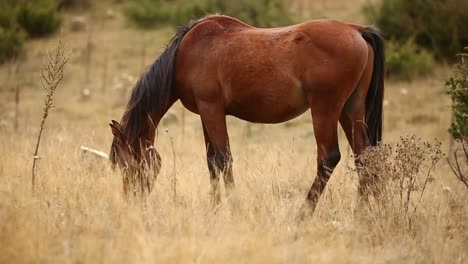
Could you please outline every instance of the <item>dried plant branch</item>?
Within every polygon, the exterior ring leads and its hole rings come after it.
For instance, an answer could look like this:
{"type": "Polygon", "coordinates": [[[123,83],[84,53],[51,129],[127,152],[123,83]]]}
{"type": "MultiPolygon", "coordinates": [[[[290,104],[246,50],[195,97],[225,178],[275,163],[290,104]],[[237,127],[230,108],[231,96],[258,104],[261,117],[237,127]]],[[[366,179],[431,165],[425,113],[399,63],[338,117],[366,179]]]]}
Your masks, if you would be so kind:
{"type": "Polygon", "coordinates": [[[441,144],[437,139],[435,143],[424,142],[419,138],[415,136],[409,137],[401,137],[400,142],[396,144],[396,148],[392,149],[389,145],[382,144],[377,146],[366,149],[359,157],[362,163],[361,176],[376,175],[372,178],[374,182],[372,188],[377,189],[378,196],[374,197],[375,202],[377,206],[377,215],[385,218],[389,217],[396,223],[403,223],[410,231],[413,227],[413,221],[416,216],[429,184],[434,181],[434,170],[436,165],[444,156],[441,150],[441,144]]]}
{"type": "Polygon", "coordinates": [[[53,102],[54,104],[53,97],[54,93],[63,78],[63,74],[65,66],[69,58],[69,54],[65,54],[63,48],[61,35],[56,46],[56,47],[48,52],[48,62],[44,66],[44,68],[41,74],[41,82],[42,86],[46,93],[44,104],[42,120],[41,120],[39,128],[39,132],[33,156],[32,175],[32,192],[35,193],[36,187],[36,173],[37,163],[40,158],[38,154],[40,144],[43,131],[45,126],[45,122],[49,114],[50,109],[54,107],[53,102]]]}
{"type": "MultiPolygon", "coordinates": [[[[468,190],[468,175],[465,170],[464,172],[461,165],[460,164],[457,153],[456,149],[453,154],[454,158],[454,162],[452,163],[448,158],[448,163],[453,173],[467,188],[468,190]]],[[[465,163],[468,163],[468,154],[466,146],[464,141],[462,141],[462,147],[465,157],[465,163]]]]}

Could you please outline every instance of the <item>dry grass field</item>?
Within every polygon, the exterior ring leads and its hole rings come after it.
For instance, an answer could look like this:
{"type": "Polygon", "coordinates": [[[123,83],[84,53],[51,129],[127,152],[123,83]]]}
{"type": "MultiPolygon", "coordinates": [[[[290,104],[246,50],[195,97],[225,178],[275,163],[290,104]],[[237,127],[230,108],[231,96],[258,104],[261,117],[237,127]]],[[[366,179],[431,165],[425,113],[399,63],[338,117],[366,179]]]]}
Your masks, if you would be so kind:
{"type": "MultiPolygon", "coordinates": [[[[199,117],[185,110],[177,103],[159,126],[156,146],[163,158],[163,167],[153,192],[144,205],[128,203],[123,199],[121,176],[110,169],[107,163],[98,162],[80,152],[81,144],[108,152],[112,140],[108,122],[121,117],[129,91],[143,68],[155,58],[173,33],[168,27],[153,31],[137,30],[128,24],[118,10],[113,9],[113,15],[105,15],[109,7],[98,4],[95,10],[84,13],[68,13],[64,22],[63,39],[72,56],[65,70],[65,77],[55,96],[55,105],[47,121],[40,152],[37,196],[31,195],[31,170],[34,148],[41,118],[44,93],[40,85],[40,72],[48,51],[57,40],[57,36],[29,41],[26,46],[26,58],[16,65],[6,64],[0,66],[0,237],[0,263],[468,263],[468,191],[452,174],[444,158],[437,164],[433,173],[434,181],[428,184],[420,204],[410,223],[392,215],[382,215],[378,209],[369,210],[363,218],[354,215],[358,179],[344,134],[340,130],[341,161],[332,177],[313,217],[299,222],[296,217],[315,176],[315,143],[309,112],[287,123],[275,125],[250,124],[233,118],[228,118],[237,188],[235,194],[214,211],[209,198],[209,179],[199,117]],[[71,18],[77,15],[84,16],[91,31],[71,32],[71,18]],[[20,87],[18,127],[15,131],[15,85],[20,87]],[[176,202],[173,198],[172,180],[175,176],[177,185],[176,202]],[[83,89],[89,90],[89,96],[83,96],[83,89]]],[[[416,135],[426,141],[433,142],[435,138],[442,142],[442,151],[447,152],[449,147],[450,101],[444,91],[444,82],[451,70],[441,66],[432,76],[410,82],[387,81],[384,111],[384,142],[394,146],[401,136],[416,135]]],[[[359,8],[351,9],[347,1],[333,1],[340,12],[327,14],[345,19],[352,18],[359,8]],[[345,14],[339,8],[340,4],[349,11],[345,14]]],[[[387,211],[398,213],[403,209],[394,204],[387,204],[387,211]]],[[[324,6],[316,4],[316,13],[321,13],[324,6]]],[[[416,197],[422,193],[420,188],[413,191],[416,197]]],[[[354,1],[358,5],[365,1],[354,1]]]]}

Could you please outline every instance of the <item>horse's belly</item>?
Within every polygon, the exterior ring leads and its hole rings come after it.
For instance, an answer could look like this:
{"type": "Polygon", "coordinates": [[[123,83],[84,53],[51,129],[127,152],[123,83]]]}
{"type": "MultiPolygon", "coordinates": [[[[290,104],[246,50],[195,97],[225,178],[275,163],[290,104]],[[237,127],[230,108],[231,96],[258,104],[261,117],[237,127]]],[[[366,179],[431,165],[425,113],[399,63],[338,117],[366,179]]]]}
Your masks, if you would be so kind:
{"type": "Polygon", "coordinates": [[[260,93],[253,93],[250,95],[237,100],[232,100],[227,107],[227,114],[232,115],[244,120],[257,123],[279,123],[287,121],[300,115],[306,111],[309,107],[306,98],[301,90],[294,89],[290,90],[262,89],[260,93]]]}

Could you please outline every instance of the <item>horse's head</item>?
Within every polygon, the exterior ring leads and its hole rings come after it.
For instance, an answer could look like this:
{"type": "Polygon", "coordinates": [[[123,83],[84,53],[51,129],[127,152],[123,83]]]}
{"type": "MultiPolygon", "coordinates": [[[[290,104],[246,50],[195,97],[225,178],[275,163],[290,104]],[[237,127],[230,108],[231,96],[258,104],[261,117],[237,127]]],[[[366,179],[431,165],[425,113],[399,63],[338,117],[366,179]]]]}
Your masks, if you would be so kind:
{"type": "Polygon", "coordinates": [[[156,177],[158,175],[161,167],[161,157],[154,147],[152,141],[144,137],[131,140],[124,134],[121,125],[116,121],[112,119],[112,123],[109,124],[111,128],[114,138],[111,147],[109,158],[114,168],[117,165],[124,173],[133,175],[139,173],[141,173],[148,169],[152,170],[152,171],[156,177]]]}

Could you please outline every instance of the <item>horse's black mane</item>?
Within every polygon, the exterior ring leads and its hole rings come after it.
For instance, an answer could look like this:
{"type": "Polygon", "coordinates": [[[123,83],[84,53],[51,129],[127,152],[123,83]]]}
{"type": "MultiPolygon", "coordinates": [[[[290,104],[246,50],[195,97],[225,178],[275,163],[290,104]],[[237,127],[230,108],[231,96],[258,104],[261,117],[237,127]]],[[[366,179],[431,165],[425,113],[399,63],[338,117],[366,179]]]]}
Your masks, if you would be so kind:
{"type": "Polygon", "coordinates": [[[170,100],[173,86],[175,69],[175,62],[177,49],[182,39],[188,31],[196,25],[200,20],[195,21],[191,21],[188,25],[179,27],[177,32],[166,47],[166,48],[156,61],[149,66],[141,76],[133,89],[121,122],[123,133],[127,138],[128,142],[133,142],[140,136],[141,128],[148,120],[151,114],[155,114],[167,108],[170,100]]]}

